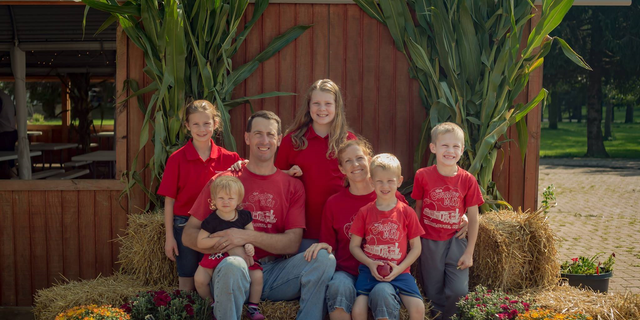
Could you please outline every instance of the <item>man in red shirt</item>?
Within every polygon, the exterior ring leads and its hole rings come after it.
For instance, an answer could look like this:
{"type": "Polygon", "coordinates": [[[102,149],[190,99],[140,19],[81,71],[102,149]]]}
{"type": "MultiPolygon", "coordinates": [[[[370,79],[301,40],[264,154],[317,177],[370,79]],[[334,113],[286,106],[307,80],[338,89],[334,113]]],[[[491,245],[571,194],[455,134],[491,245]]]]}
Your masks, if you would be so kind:
{"type": "MultiPolygon", "coordinates": [[[[226,172],[221,174],[238,176],[245,189],[245,196],[242,202],[244,209],[251,211],[255,230],[228,229],[211,235],[210,237],[219,238],[215,246],[205,253],[228,252],[233,255],[224,259],[215,270],[211,284],[213,297],[215,301],[214,312],[217,319],[240,319],[244,302],[248,298],[250,281],[247,265],[254,263],[252,258],[245,255],[243,247],[246,243],[252,243],[256,248],[255,259],[263,266],[264,280],[262,299],[276,301],[300,298],[300,309],[297,315],[299,319],[322,319],[326,310],[324,303],[326,287],[332,276],[335,269],[335,258],[324,250],[320,252],[317,259],[307,262],[302,253],[287,259],[284,255],[295,254],[298,250],[305,225],[304,203],[305,195],[302,183],[277,169],[274,165],[274,156],[282,138],[280,120],[274,113],[267,111],[258,111],[249,118],[245,135],[245,141],[249,147],[249,163],[240,172],[226,172]]],[[[198,250],[196,244],[202,221],[212,212],[209,206],[209,181],[189,212],[191,216],[183,230],[183,244],[198,250]]]]}

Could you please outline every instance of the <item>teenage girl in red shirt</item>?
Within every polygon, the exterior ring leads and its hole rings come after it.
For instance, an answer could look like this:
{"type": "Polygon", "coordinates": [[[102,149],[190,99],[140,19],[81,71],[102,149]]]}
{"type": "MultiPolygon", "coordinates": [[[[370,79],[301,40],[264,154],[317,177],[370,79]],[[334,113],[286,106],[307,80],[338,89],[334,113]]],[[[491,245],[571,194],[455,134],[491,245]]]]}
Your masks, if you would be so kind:
{"type": "Polygon", "coordinates": [[[165,222],[166,232],[165,253],[168,258],[177,262],[180,290],[194,290],[194,274],[202,257],[200,253],[183,245],[181,239],[184,226],[189,218],[189,210],[208,181],[217,173],[225,170],[238,161],[242,160],[237,153],[228,151],[213,142],[212,135],[216,129],[221,129],[221,121],[220,114],[216,107],[207,100],[197,100],[188,104],[185,108],[185,125],[192,137],[186,145],[176,151],[168,158],[162,180],[158,190],[158,195],[165,196],[165,222]]]}
{"type": "Polygon", "coordinates": [[[356,136],[348,130],[343,100],[338,86],[332,81],[327,78],[314,82],[307,92],[304,105],[299,109],[294,121],[287,131],[283,139],[277,154],[275,164],[280,170],[287,170],[297,165],[302,171],[301,179],[305,187],[306,199],[305,211],[306,229],[299,251],[303,252],[312,244],[318,241],[324,204],[330,196],[340,191],[343,187],[344,174],[340,172],[336,155],[339,145],[348,140],[355,140],[356,136]]]}

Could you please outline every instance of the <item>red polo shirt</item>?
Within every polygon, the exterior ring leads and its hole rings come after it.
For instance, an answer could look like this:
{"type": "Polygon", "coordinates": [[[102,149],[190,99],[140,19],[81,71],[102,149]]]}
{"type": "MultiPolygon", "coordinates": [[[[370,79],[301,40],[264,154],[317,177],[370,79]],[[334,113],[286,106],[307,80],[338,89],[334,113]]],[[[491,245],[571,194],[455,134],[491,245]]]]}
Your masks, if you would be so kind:
{"type": "Polygon", "coordinates": [[[232,165],[241,159],[237,153],[228,151],[225,149],[214,144],[213,139],[211,142],[212,146],[209,158],[203,161],[190,140],[186,145],[176,151],[168,158],[162,180],[157,193],[162,196],[169,197],[175,199],[174,208],[174,215],[179,216],[189,216],[189,211],[203,187],[214,175],[227,169],[232,165]]]}
{"type": "MultiPolygon", "coordinates": [[[[329,140],[329,135],[321,137],[314,131],[312,126],[309,126],[305,135],[308,142],[307,147],[302,150],[295,150],[293,144],[290,133],[285,136],[278,150],[275,165],[282,170],[288,170],[294,165],[298,165],[301,169],[303,173],[301,180],[305,188],[306,198],[305,210],[306,224],[307,228],[303,237],[307,239],[318,239],[320,235],[320,229],[324,204],[330,196],[339,192],[344,186],[343,182],[344,176],[339,170],[337,158],[331,157],[328,160],[326,154],[328,150],[329,140]]],[[[358,138],[353,133],[348,132],[347,140],[354,140],[358,138]]]]}

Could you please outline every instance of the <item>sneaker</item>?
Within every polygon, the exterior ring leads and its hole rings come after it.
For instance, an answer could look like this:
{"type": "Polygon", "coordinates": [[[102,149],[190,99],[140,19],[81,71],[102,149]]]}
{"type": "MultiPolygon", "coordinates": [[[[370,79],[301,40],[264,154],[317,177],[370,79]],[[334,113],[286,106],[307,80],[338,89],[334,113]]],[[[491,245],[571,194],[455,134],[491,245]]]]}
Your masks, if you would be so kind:
{"type": "Polygon", "coordinates": [[[256,307],[248,307],[247,310],[246,314],[249,319],[254,320],[264,320],[265,318],[260,312],[258,308],[256,307]]]}

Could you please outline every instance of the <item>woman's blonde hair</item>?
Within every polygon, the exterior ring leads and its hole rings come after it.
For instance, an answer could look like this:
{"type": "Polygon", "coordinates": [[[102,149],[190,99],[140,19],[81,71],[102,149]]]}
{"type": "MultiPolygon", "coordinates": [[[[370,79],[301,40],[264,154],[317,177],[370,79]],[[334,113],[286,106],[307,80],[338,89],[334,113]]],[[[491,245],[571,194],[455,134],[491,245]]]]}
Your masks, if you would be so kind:
{"type": "Polygon", "coordinates": [[[216,105],[206,100],[196,100],[187,104],[185,108],[185,115],[184,120],[187,124],[189,120],[189,116],[195,113],[200,112],[204,112],[209,113],[214,121],[214,129],[222,130],[222,125],[221,116],[216,105]]]}
{"type": "Polygon", "coordinates": [[[236,194],[238,200],[238,207],[235,209],[241,209],[241,204],[244,197],[244,188],[242,184],[238,178],[231,176],[220,176],[214,180],[214,181],[210,186],[210,209],[215,211],[215,198],[219,192],[223,191],[230,195],[236,194]]]}
{"type": "Polygon", "coordinates": [[[334,157],[338,150],[339,145],[347,139],[348,129],[343,100],[338,86],[332,80],[326,79],[321,79],[313,83],[307,92],[303,106],[299,109],[292,125],[290,126],[285,134],[291,133],[292,142],[295,150],[302,150],[306,148],[308,144],[305,135],[309,127],[313,121],[310,114],[310,102],[313,92],[317,90],[323,92],[333,94],[335,102],[335,115],[331,125],[329,136],[329,147],[326,155],[327,158],[334,157]]]}

